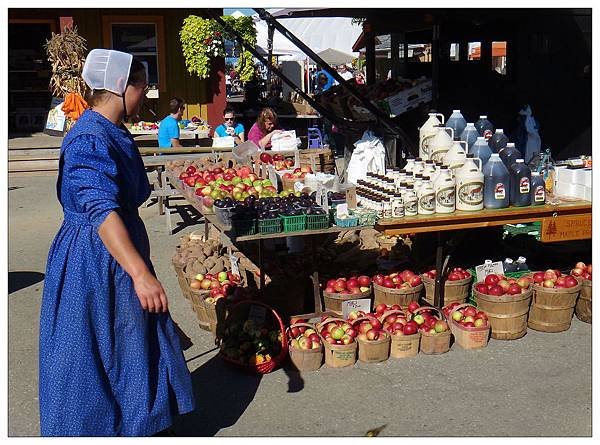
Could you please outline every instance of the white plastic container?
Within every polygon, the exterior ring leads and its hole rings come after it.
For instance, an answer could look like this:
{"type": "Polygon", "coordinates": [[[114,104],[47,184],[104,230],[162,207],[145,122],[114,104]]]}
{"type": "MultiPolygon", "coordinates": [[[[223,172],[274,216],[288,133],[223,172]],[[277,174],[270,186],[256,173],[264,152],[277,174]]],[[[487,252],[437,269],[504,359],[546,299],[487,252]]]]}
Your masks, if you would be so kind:
{"type": "Polygon", "coordinates": [[[455,172],[456,190],[456,209],[463,211],[477,211],[483,209],[484,187],[484,176],[481,170],[481,160],[473,157],[469,154],[465,160],[465,164],[455,172]]]}
{"type": "Polygon", "coordinates": [[[450,149],[446,153],[443,158],[443,163],[451,169],[456,169],[462,167],[466,158],[468,151],[468,146],[467,142],[459,140],[455,140],[452,145],[450,149]]]}
{"type": "Polygon", "coordinates": [[[449,127],[438,126],[437,129],[437,133],[431,140],[428,147],[429,151],[429,158],[437,162],[443,162],[443,158],[445,154],[449,151],[453,144],[454,140],[454,130],[449,127]]]}
{"type": "Polygon", "coordinates": [[[435,195],[435,209],[436,213],[453,213],[456,209],[456,183],[447,166],[442,166],[434,183],[435,195]]]}
{"type": "Polygon", "coordinates": [[[429,113],[429,116],[426,122],[420,127],[419,132],[419,156],[423,159],[429,159],[429,151],[428,146],[431,139],[437,134],[437,130],[434,129],[438,125],[443,125],[445,121],[443,114],[439,113],[429,113]]]}
{"type": "Polygon", "coordinates": [[[435,214],[435,190],[431,181],[429,177],[425,176],[423,180],[422,184],[417,193],[418,199],[418,214],[435,214]]]}

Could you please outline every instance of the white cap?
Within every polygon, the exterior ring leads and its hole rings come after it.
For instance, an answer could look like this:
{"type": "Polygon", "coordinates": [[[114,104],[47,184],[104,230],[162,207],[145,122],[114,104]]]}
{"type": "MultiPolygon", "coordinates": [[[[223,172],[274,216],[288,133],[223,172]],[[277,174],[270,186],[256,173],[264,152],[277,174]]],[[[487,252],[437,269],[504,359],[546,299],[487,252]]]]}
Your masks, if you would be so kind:
{"type": "Polygon", "coordinates": [[[119,95],[123,94],[126,88],[133,56],[123,52],[113,50],[101,49],[92,49],[86,58],[82,73],[82,77],[91,90],[107,90],[119,95]]]}
{"type": "Polygon", "coordinates": [[[480,115],[480,117],[479,115],[480,119],[487,119],[487,115],[480,115]]]}
{"type": "Polygon", "coordinates": [[[509,147],[513,147],[513,148],[515,147],[515,143],[512,142],[508,142],[507,144],[507,148],[509,147]]]}
{"type": "Polygon", "coordinates": [[[496,129],[496,133],[503,133],[503,129],[496,129]]]}
{"type": "Polygon", "coordinates": [[[455,109],[454,111],[453,109],[453,113],[460,113],[460,110],[455,109]]]}
{"type": "Polygon", "coordinates": [[[516,163],[524,163],[524,159],[516,159],[516,163]]]}
{"type": "Polygon", "coordinates": [[[479,136],[478,135],[477,140],[483,140],[486,138],[483,136],[479,136]]]}
{"type": "Polygon", "coordinates": [[[467,126],[474,126],[474,123],[467,123],[467,126]]]}

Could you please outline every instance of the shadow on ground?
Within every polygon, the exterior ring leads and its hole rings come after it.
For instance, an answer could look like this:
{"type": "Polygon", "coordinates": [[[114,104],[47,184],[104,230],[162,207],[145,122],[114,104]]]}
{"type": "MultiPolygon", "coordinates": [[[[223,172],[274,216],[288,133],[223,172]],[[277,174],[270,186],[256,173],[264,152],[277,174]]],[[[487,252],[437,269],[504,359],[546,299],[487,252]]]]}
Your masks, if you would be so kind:
{"type": "Polygon", "coordinates": [[[10,294],[38,283],[44,280],[45,276],[43,273],[28,271],[16,271],[14,272],[9,272],[8,277],[8,284],[9,294],[10,294]]]}

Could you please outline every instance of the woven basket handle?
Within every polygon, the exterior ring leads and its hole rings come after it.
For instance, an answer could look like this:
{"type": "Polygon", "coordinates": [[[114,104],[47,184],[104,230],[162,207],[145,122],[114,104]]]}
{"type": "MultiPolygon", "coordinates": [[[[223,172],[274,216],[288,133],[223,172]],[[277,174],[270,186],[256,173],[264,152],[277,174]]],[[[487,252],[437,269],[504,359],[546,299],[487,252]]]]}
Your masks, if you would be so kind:
{"type": "Polygon", "coordinates": [[[413,311],[413,316],[419,313],[423,310],[431,310],[435,311],[439,315],[440,319],[446,321],[446,317],[444,316],[443,312],[438,309],[438,308],[431,306],[423,306],[418,308],[413,311]]]}
{"type": "Polygon", "coordinates": [[[407,319],[408,322],[407,315],[407,313],[405,311],[401,310],[392,309],[383,313],[379,318],[380,322],[384,323],[385,318],[387,318],[387,316],[395,314],[400,315],[407,319]]]}
{"type": "Polygon", "coordinates": [[[294,323],[296,324],[292,324],[288,327],[285,329],[286,334],[294,327],[305,327],[313,329],[318,333],[318,331],[315,325],[308,323],[294,323]]]}

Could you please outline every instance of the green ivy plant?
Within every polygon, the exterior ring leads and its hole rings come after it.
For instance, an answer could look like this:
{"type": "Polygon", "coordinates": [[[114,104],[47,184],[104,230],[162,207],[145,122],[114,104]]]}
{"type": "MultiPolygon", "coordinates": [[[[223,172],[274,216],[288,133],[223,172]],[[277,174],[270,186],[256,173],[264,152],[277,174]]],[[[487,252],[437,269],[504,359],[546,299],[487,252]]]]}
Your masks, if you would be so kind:
{"type": "MultiPolygon", "coordinates": [[[[188,72],[202,79],[209,77],[212,62],[216,57],[225,57],[224,40],[235,40],[235,37],[222,28],[220,24],[213,20],[191,15],[185,19],[180,34],[180,38],[185,62],[188,72]]],[[[244,37],[252,46],[256,46],[256,31],[251,17],[243,17],[237,18],[226,16],[222,19],[244,37]]],[[[240,51],[236,69],[242,82],[252,81],[255,72],[251,53],[238,44],[240,51]]]]}

